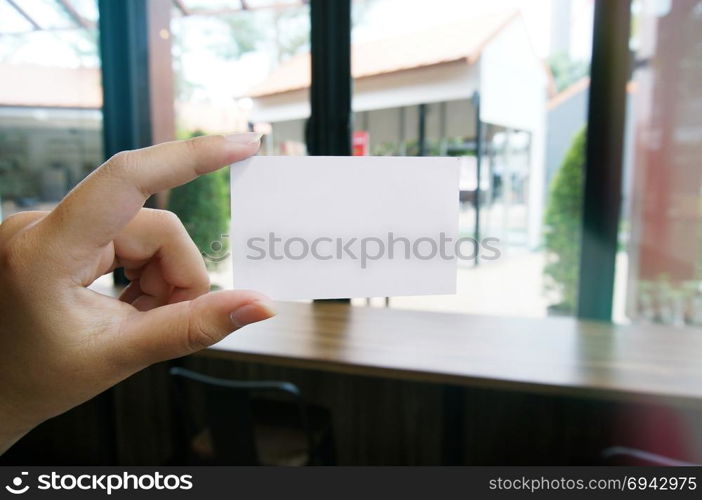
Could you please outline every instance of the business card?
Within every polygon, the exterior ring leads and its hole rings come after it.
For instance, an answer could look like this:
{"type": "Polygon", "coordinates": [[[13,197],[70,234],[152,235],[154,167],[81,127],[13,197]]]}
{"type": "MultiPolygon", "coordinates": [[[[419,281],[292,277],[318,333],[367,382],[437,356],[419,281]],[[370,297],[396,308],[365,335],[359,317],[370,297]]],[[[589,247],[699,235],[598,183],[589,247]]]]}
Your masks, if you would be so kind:
{"type": "Polygon", "coordinates": [[[459,195],[458,191],[459,159],[444,157],[290,157],[259,156],[231,165],[231,217],[230,240],[235,288],[258,290],[277,300],[441,294],[454,294],[456,287],[459,195]]]}

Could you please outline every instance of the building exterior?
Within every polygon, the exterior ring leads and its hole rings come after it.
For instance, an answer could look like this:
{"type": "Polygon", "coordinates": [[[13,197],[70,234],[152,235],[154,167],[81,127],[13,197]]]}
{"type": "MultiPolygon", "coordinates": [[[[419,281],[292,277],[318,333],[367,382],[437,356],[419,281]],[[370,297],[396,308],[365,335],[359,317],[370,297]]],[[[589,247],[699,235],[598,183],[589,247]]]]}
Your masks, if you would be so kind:
{"type": "Polygon", "coordinates": [[[547,107],[547,123],[548,127],[545,156],[546,168],[546,186],[548,186],[559,168],[577,132],[587,125],[587,111],[590,77],[584,77],[567,88],[549,100],[547,107]]]}
{"type": "MultiPolygon", "coordinates": [[[[465,157],[461,183],[466,202],[475,197],[476,179],[476,95],[480,101],[479,118],[483,125],[480,197],[486,201],[481,218],[486,218],[486,231],[516,244],[533,248],[539,244],[544,197],[544,162],[546,106],[550,81],[548,72],[533,50],[523,18],[518,11],[506,11],[478,16],[470,21],[450,25],[404,36],[355,44],[352,49],[354,131],[366,138],[369,153],[375,155],[451,154],[465,157]]],[[[249,92],[254,101],[252,121],[271,124],[266,152],[270,154],[304,153],[304,123],[309,113],[308,93],[310,73],[309,54],[302,54],[275,68],[266,81],[249,92]]],[[[465,203],[463,230],[469,232],[474,213],[471,203],[465,203]]]]}
{"type": "Polygon", "coordinates": [[[102,161],[101,110],[102,97],[98,70],[83,68],[49,68],[25,65],[2,65],[0,72],[3,76],[3,84],[0,88],[0,175],[2,179],[2,194],[4,198],[14,198],[17,202],[30,204],[40,201],[54,202],[62,198],[69,189],[102,161]]]}
{"type": "MultiPolygon", "coordinates": [[[[102,141],[102,92],[99,68],[69,68],[14,64],[0,64],[3,83],[0,87],[0,197],[5,203],[5,216],[20,208],[57,202],[76,184],[104,160],[102,141]]],[[[246,130],[248,119],[233,101],[227,106],[196,102],[174,103],[179,128],[185,136],[197,130],[213,133],[246,130]]]]}

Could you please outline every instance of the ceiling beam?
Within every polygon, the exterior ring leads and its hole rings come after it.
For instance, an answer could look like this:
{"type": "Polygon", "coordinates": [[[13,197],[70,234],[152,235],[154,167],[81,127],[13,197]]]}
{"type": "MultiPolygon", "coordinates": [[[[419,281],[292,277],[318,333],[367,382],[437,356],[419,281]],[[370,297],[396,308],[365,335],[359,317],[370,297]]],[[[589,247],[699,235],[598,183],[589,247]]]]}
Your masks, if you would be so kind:
{"type": "Polygon", "coordinates": [[[34,33],[38,31],[47,32],[74,32],[81,28],[73,27],[53,27],[49,28],[42,28],[39,30],[19,31],[13,32],[0,32],[0,38],[4,37],[21,36],[28,35],[34,33]]]}
{"type": "Polygon", "coordinates": [[[26,12],[13,0],[6,0],[8,4],[12,7],[26,20],[30,23],[35,30],[40,30],[42,29],[40,25],[26,12]]]}
{"type": "Polygon", "coordinates": [[[179,9],[183,16],[189,16],[191,13],[190,9],[186,6],[183,0],[173,0],[173,4],[179,9]]]}
{"type": "Polygon", "coordinates": [[[275,9],[279,10],[292,7],[299,7],[305,5],[307,2],[303,0],[293,3],[287,3],[279,2],[268,5],[256,6],[254,7],[250,6],[246,0],[241,0],[241,6],[236,8],[206,9],[191,9],[186,6],[182,0],[173,0],[174,4],[181,12],[185,16],[217,16],[244,12],[248,12],[256,10],[275,9]]]}
{"type": "Polygon", "coordinates": [[[86,29],[90,29],[96,25],[84,17],[78,12],[70,1],[71,0],[56,0],[74,22],[80,27],[86,29]]]}

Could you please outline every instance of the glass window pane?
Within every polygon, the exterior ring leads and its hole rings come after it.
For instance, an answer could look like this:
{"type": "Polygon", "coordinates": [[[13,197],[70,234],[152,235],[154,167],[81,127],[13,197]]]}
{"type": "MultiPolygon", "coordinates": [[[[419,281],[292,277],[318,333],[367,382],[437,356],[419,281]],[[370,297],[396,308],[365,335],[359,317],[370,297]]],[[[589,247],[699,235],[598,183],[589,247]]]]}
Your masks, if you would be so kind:
{"type": "Polygon", "coordinates": [[[75,26],[65,9],[57,2],[53,0],[23,0],[16,4],[43,29],[58,28],[70,28],[75,26]]]}
{"type": "MultiPolygon", "coordinates": [[[[253,130],[263,134],[261,154],[306,155],[304,126],[309,113],[309,6],[301,3],[263,2],[246,1],[244,10],[239,2],[221,2],[213,0],[185,0],[186,12],[174,5],[171,24],[177,137],[184,138],[202,134],[243,132],[253,130]]],[[[172,190],[168,207],[178,214],[207,260],[213,284],[224,287],[232,287],[232,273],[230,260],[222,257],[226,255],[229,212],[227,171],[222,171],[198,180],[190,185],[172,190]],[[187,200],[207,198],[208,202],[191,203],[187,200]],[[211,189],[217,189],[218,196],[213,198],[211,189]],[[211,188],[213,183],[224,188],[211,188]]]]}
{"type": "Polygon", "coordinates": [[[663,2],[646,0],[633,3],[633,31],[632,42],[636,70],[628,88],[627,151],[625,158],[625,200],[620,234],[621,248],[618,259],[615,305],[615,320],[665,323],[675,325],[702,324],[702,166],[702,5],[696,1],[663,2]]]}
{"type": "MultiPolygon", "coordinates": [[[[22,210],[50,209],[78,182],[103,161],[102,132],[102,95],[96,27],[93,22],[87,30],[74,23],[65,23],[67,16],[57,2],[19,2],[43,26],[69,26],[65,29],[28,31],[17,34],[0,27],[3,42],[0,46],[0,122],[0,195],[3,218],[22,210]]],[[[96,12],[96,4],[92,2],[82,1],[82,8],[88,12],[96,12]]]]}
{"type": "Polygon", "coordinates": [[[98,19],[98,15],[97,2],[94,0],[70,0],[70,4],[75,10],[79,16],[88,21],[92,23],[96,23],[98,19]]]}
{"type": "Polygon", "coordinates": [[[33,28],[31,22],[24,17],[14,8],[8,3],[4,2],[0,2],[0,32],[6,35],[9,34],[19,33],[31,31],[33,28]]]}
{"type": "Polygon", "coordinates": [[[579,257],[580,205],[584,156],[582,136],[586,120],[593,3],[587,0],[463,1],[437,0],[430,5],[420,0],[380,0],[354,3],[353,54],[354,94],[353,98],[355,154],[452,156],[461,157],[460,198],[460,236],[477,240],[478,257],[459,259],[458,292],[455,296],[392,297],[391,307],[527,316],[574,313],[579,257]]]}

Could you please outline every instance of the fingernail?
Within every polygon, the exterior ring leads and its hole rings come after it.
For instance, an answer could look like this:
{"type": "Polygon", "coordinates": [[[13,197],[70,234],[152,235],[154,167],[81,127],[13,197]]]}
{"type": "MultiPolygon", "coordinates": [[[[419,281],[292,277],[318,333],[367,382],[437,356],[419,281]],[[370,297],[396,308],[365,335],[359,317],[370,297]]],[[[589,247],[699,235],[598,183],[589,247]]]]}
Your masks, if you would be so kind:
{"type": "Polygon", "coordinates": [[[245,133],[232,134],[225,136],[225,139],[229,141],[237,144],[248,145],[255,144],[259,143],[261,138],[262,134],[255,132],[249,132],[245,133]]]}
{"type": "Polygon", "coordinates": [[[249,324],[267,319],[275,315],[275,310],[271,300],[260,299],[241,306],[229,314],[233,324],[237,329],[249,324]]]}

